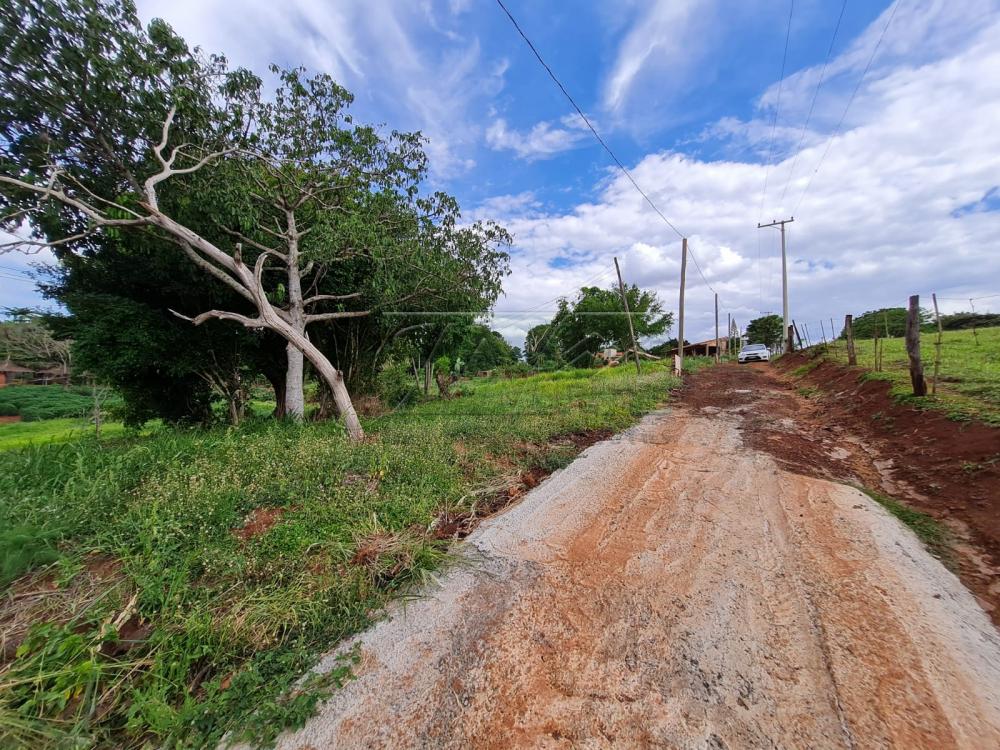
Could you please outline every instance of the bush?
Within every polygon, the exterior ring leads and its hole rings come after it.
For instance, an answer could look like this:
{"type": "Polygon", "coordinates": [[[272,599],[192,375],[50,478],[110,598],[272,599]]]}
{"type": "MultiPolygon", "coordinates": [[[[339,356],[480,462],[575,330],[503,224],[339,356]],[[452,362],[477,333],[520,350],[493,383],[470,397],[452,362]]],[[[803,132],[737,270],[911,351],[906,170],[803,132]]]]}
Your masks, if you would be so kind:
{"type": "Polygon", "coordinates": [[[386,407],[393,409],[401,405],[416,403],[421,398],[421,393],[415,384],[414,377],[407,363],[403,361],[390,360],[382,368],[378,375],[376,385],[376,391],[379,398],[386,407]]]}
{"type": "Polygon", "coordinates": [[[0,401],[0,416],[17,416],[19,412],[16,406],[8,402],[0,401]]]}

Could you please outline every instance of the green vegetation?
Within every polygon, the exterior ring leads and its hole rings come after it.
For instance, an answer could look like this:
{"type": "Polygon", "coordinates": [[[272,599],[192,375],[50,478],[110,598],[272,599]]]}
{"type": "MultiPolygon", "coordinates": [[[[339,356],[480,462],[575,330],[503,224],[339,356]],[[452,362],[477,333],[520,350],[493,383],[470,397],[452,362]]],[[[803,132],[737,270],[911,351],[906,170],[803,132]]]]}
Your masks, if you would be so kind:
{"type": "MultiPolygon", "coordinates": [[[[12,385],[0,389],[0,416],[19,415],[24,422],[31,422],[81,416],[93,411],[93,398],[88,387],[65,387],[53,385],[12,385]]],[[[102,400],[102,405],[108,407],[108,401],[102,400]]]]}
{"type": "MultiPolygon", "coordinates": [[[[886,380],[892,383],[891,393],[896,397],[921,408],[933,408],[945,410],[950,417],[959,420],[973,419],[1000,426],[1000,327],[979,329],[975,336],[971,330],[945,331],[942,339],[940,372],[936,395],[917,399],[912,397],[905,344],[902,338],[883,339],[884,350],[882,371],[874,372],[874,348],[872,341],[856,341],[858,364],[868,370],[862,377],[867,380],[886,380]]],[[[932,377],[937,332],[921,334],[921,352],[926,378],[929,385],[932,377]]],[[[825,356],[846,364],[846,349],[841,340],[828,348],[825,356]]]]}
{"type": "MultiPolygon", "coordinates": [[[[433,523],[483,514],[517,494],[526,469],[562,467],[578,449],[568,435],[594,429],[620,430],[664,400],[676,381],[663,363],[645,365],[641,379],[628,367],[559,371],[532,377],[463,382],[455,398],[434,400],[366,422],[369,440],[352,444],[341,425],[330,422],[299,424],[251,419],[238,428],[161,428],[151,435],[99,442],[91,438],[0,453],[0,528],[4,579],[35,570],[14,583],[15,590],[51,590],[51,597],[7,600],[5,618],[19,607],[34,607],[14,659],[0,668],[0,744],[7,746],[214,746],[227,731],[265,743],[286,726],[304,722],[321,696],[347,678],[348,662],[328,678],[315,678],[306,690],[290,690],[320,652],[373,621],[382,606],[444,560],[447,542],[432,533],[433,523]]],[[[704,366],[705,359],[687,358],[689,368],[704,366]]]]}
{"type": "MultiPolygon", "coordinates": [[[[566,364],[576,367],[586,367],[594,363],[594,355],[603,348],[612,347],[623,352],[632,348],[631,333],[628,319],[625,315],[620,290],[616,285],[606,288],[589,286],[581,288],[575,300],[559,300],[558,309],[550,323],[537,325],[528,331],[525,344],[526,361],[532,366],[541,369],[555,368],[566,364]]],[[[655,291],[640,289],[636,284],[624,287],[635,336],[639,339],[662,335],[673,325],[673,313],[665,311],[655,291]]]]}
{"type": "Polygon", "coordinates": [[[912,530],[930,552],[947,564],[951,563],[953,554],[951,548],[952,536],[948,530],[934,518],[924,513],[917,511],[890,497],[863,487],[859,489],[884,508],[901,522],[912,530]]]}
{"type": "Polygon", "coordinates": [[[746,333],[749,343],[762,343],[768,346],[773,351],[782,349],[781,345],[785,335],[782,316],[777,315],[768,315],[753,320],[748,324],[746,333]]]}

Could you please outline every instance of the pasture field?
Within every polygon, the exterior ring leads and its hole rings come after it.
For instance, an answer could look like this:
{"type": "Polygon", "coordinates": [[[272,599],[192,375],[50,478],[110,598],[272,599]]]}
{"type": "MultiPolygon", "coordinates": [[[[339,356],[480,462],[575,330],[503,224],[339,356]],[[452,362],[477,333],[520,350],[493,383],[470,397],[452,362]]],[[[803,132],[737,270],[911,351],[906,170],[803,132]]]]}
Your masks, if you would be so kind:
{"type": "MultiPolygon", "coordinates": [[[[922,407],[942,409],[958,421],[973,419],[1000,426],[1000,327],[979,329],[974,337],[972,330],[945,331],[942,338],[940,371],[936,396],[914,399],[909,378],[908,359],[903,338],[885,339],[881,372],[875,372],[875,355],[873,340],[855,340],[858,365],[869,371],[865,377],[891,382],[893,395],[922,407]]],[[[935,332],[921,334],[921,356],[928,385],[932,378],[937,336],[935,332]]],[[[843,340],[837,340],[828,350],[828,356],[841,363],[847,362],[846,347],[843,340]]]]}
{"type": "MultiPolygon", "coordinates": [[[[157,429],[150,434],[97,441],[91,436],[0,452],[0,578],[10,593],[0,609],[3,652],[0,670],[0,744],[63,747],[215,746],[228,732],[266,742],[284,727],[302,723],[322,696],[348,677],[350,663],[324,677],[295,684],[321,652],[375,620],[388,600],[404,594],[446,560],[453,534],[518,497],[545,474],[568,463],[589,440],[623,429],[664,401],[678,381],[662,363],[654,363],[638,379],[632,368],[560,371],[518,379],[462,382],[454,399],[429,401],[366,421],[367,440],[352,445],[336,423],[289,424],[254,418],[239,428],[157,429]]],[[[689,359],[692,369],[706,361],[689,359]]]]}

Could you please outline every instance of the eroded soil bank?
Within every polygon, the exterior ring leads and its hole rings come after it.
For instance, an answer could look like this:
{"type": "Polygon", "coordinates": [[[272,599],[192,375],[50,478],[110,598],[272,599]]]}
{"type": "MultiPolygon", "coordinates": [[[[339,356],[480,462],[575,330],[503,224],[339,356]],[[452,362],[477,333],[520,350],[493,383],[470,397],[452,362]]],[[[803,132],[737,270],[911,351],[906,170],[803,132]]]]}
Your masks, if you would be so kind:
{"type": "MultiPolygon", "coordinates": [[[[754,408],[754,418],[744,423],[744,435],[752,445],[773,452],[786,467],[805,473],[857,483],[899,499],[945,524],[954,536],[952,565],[996,623],[1000,626],[1000,429],[982,424],[952,420],[942,411],[917,409],[890,398],[888,382],[859,380],[860,371],[830,362],[811,360],[805,352],[784,359],[776,368],[753,368],[754,388],[771,393],[766,409],[754,408]],[[798,378],[792,374],[804,365],[814,368],[798,378]],[[802,399],[799,389],[816,392],[802,399]]],[[[692,398],[705,399],[712,393],[725,393],[734,381],[731,369],[724,367],[705,374],[706,380],[688,391],[692,398]]]]}
{"type": "Polygon", "coordinates": [[[715,367],[714,380],[691,384],[680,406],[651,416],[618,438],[597,444],[500,515],[483,523],[464,543],[464,557],[424,597],[396,607],[388,618],[339,650],[359,649],[358,678],[339,691],[301,731],[281,737],[282,748],[431,747],[990,747],[1000,746],[1000,637],[973,597],[906,529],[860,491],[796,470],[765,420],[792,431],[797,417],[781,416],[776,401],[801,398],[768,369],[715,367]]]}

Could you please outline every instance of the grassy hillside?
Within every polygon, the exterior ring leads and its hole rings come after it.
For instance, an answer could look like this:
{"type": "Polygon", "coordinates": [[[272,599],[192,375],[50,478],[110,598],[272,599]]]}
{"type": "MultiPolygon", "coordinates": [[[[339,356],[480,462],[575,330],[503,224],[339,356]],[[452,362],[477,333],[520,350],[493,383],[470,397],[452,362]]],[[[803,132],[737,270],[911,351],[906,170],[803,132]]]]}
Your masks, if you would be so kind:
{"type": "MultiPolygon", "coordinates": [[[[918,405],[946,410],[954,419],[976,419],[1000,426],[1000,327],[979,329],[977,337],[969,330],[945,331],[942,338],[940,375],[938,381],[937,396],[914,400],[918,405]]],[[[908,360],[903,339],[895,338],[884,340],[882,372],[871,372],[870,376],[891,381],[893,393],[904,398],[912,393],[909,377],[908,360]]],[[[929,385],[932,376],[937,333],[924,333],[921,337],[921,356],[929,385]]],[[[857,340],[856,345],[859,366],[871,370],[875,367],[873,340],[857,340]]],[[[846,349],[843,341],[838,341],[829,351],[836,360],[846,363],[846,349]]]]}
{"type": "Polygon", "coordinates": [[[7,643],[21,643],[0,668],[0,745],[69,746],[76,742],[122,747],[153,745],[213,746],[229,730],[266,740],[286,725],[300,723],[349,667],[290,693],[291,684],[313,663],[316,653],[368,624],[385,603],[442,562],[451,531],[522,493],[540,474],[566,464],[579,449],[581,430],[620,430],[664,400],[677,380],[663,366],[647,366],[641,379],[631,369],[563,371],[519,380],[465,383],[462,395],[367,421],[368,441],[351,445],[337,424],[277,424],[261,420],[237,429],[159,430],[150,436],[100,443],[87,439],[0,453],[0,574],[14,589],[0,613],[7,643]]]}

